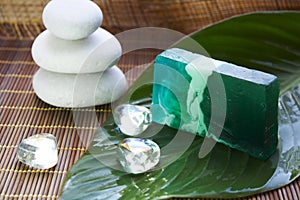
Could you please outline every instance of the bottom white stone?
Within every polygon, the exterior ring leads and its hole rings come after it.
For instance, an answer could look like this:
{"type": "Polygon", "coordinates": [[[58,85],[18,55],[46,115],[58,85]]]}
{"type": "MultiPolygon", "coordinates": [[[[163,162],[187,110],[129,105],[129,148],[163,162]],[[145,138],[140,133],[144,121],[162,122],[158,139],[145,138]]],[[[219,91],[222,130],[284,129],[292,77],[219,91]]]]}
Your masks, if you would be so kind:
{"type": "Polygon", "coordinates": [[[43,69],[39,69],[34,76],[33,81],[33,88],[38,97],[45,102],[54,106],[61,107],[67,107],[71,108],[92,106],[106,104],[116,100],[126,91],[127,86],[127,82],[125,77],[122,71],[116,66],[115,66],[102,73],[80,74],[64,74],[47,71],[43,69]]]}

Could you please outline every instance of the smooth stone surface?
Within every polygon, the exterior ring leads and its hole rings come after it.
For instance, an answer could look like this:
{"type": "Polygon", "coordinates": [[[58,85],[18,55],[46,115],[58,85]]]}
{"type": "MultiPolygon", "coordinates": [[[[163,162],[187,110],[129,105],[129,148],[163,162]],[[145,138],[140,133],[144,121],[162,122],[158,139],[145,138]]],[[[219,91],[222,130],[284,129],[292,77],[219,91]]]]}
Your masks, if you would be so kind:
{"type": "Polygon", "coordinates": [[[125,138],[119,145],[120,153],[119,155],[120,163],[125,171],[130,173],[137,174],[145,172],[151,169],[156,166],[159,162],[160,158],[160,147],[154,142],[148,139],[136,138],[125,138]]]}
{"type": "Polygon", "coordinates": [[[88,36],[94,32],[102,24],[103,16],[102,12],[98,6],[94,2],[87,0],[52,0],[45,6],[42,17],[43,18],[43,22],[47,29],[56,36],[63,39],[70,40],[76,40],[84,38],[88,36]]]}
{"type": "Polygon", "coordinates": [[[162,124],[204,136],[209,136],[219,142],[244,152],[256,158],[264,160],[270,157],[276,150],[278,142],[278,123],[277,119],[278,109],[279,83],[276,76],[262,72],[241,67],[222,61],[218,61],[210,58],[202,59],[202,55],[196,54],[180,49],[169,49],[157,56],[155,61],[154,72],[153,97],[152,113],[153,121],[162,124]],[[220,129],[221,135],[216,134],[220,129]],[[209,126],[211,128],[209,133],[208,131],[209,126]],[[224,119],[224,123],[220,122],[224,119]]]}
{"type": "Polygon", "coordinates": [[[95,33],[86,38],[81,40],[71,41],[64,40],[56,37],[47,30],[41,33],[35,40],[32,46],[32,56],[37,65],[49,71],[64,73],[94,73],[103,71],[117,63],[122,54],[121,46],[118,40],[109,32],[99,27],[95,33]]]}
{"type": "Polygon", "coordinates": [[[35,92],[39,98],[45,102],[54,106],[61,107],[86,107],[90,106],[106,104],[116,100],[124,93],[127,88],[127,82],[123,73],[118,67],[115,66],[102,73],[84,74],[61,74],[47,71],[43,69],[39,69],[36,73],[33,78],[33,87],[35,92]]]}
{"type": "Polygon", "coordinates": [[[121,104],[115,108],[113,114],[116,125],[117,124],[121,131],[123,133],[130,136],[135,136],[140,134],[148,128],[152,121],[152,115],[149,109],[143,106],[134,105],[128,104],[121,104]]]}
{"type": "Polygon", "coordinates": [[[18,146],[17,151],[17,156],[20,161],[25,164],[39,169],[48,169],[56,165],[58,161],[58,155],[57,142],[55,137],[51,134],[45,133],[40,133],[42,134],[37,134],[29,137],[23,140],[22,141],[18,146]]]}

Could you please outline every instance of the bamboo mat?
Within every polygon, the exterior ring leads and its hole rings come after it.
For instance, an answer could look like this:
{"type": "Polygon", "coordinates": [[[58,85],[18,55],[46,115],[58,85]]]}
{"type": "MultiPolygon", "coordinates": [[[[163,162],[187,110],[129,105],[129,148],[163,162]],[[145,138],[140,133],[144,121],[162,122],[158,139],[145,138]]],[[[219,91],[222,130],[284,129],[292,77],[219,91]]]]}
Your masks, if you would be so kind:
{"type": "MultiPolygon", "coordinates": [[[[34,72],[39,68],[31,59],[30,48],[33,40],[0,40],[0,150],[0,192],[0,199],[42,199],[57,199],[64,178],[67,172],[70,168],[86,150],[93,136],[94,131],[108,116],[111,112],[109,105],[99,106],[94,108],[74,109],[75,110],[53,107],[39,100],[33,91],[31,82],[34,72]],[[47,170],[37,170],[24,165],[18,162],[16,155],[16,148],[23,138],[42,132],[50,133],[56,136],[59,148],[59,161],[56,167],[47,170]],[[92,121],[86,120],[82,123],[73,121],[73,112],[80,113],[81,118],[88,119],[92,114],[96,113],[98,118],[98,124],[92,121]]],[[[140,64],[151,62],[155,54],[152,52],[140,51],[126,55],[120,62],[119,67],[125,72],[129,70],[131,66],[136,66],[140,64]],[[144,59],[140,60],[135,58],[137,55],[144,59]]],[[[133,82],[134,77],[128,81],[133,82]]],[[[132,74],[132,76],[137,76],[137,74],[132,74]]]]}
{"type": "MultiPolygon", "coordinates": [[[[16,1],[6,0],[0,0],[0,159],[0,199],[57,199],[67,172],[86,150],[93,136],[95,128],[105,121],[111,112],[109,105],[73,110],[53,107],[40,101],[33,92],[31,83],[33,74],[39,67],[31,60],[30,49],[33,40],[44,28],[41,22],[41,13],[48,0],[20,0],[16,1]],[[42,132],[49,132],[57,137],[59,149],[59,163],[55,167],[48,170],[37,170],[21,164],[16,157],[16,148],[23,138],[42,132]],[[92,113],[96,113],[98,118],[97,122],[85,120],[83,123],[74,123],[73,116],[74,112],[86,119],[90,117],[92,113]]],[[[300,0],[294,0],[174,0],[96,0],[104,14],[104,27],[114,33],[137,27],[146,26],[166,27],[186,33],[190,33],[209,24],[234,15],[253,11],[272,10],[300,10],[300,0]]],[[[298,179],[285,187],[269,192],[256,195],[245,199],[300,199],[300,180],[298,179]]],[[[119,63],[119,67],[126,72],[135,66],[151,62],[158,52],[150,50],[145,50],[131,53],[123,57],[119,63]]],[[[144,68],[142,67],[136,69],[128,78],[131,84],[144,68]]]]}

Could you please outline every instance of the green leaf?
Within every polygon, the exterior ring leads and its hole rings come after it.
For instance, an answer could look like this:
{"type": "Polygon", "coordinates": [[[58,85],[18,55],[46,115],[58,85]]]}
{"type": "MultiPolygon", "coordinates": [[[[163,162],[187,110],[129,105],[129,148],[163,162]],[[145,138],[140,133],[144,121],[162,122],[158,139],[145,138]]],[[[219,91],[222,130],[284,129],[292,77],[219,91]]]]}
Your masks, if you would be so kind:
{"type": "MultiPolygon", "coordinates": [[[[227,20],[195,33],[191,37],[201,44],[213,58],[223,60],[240,65],[272,73],[279,77],[281,84],[281,95],[279,105],[279,146],[277,152],[269,159],[265,161],[258,160],[243,153],[218,143],[205,158],[199,159],[198,154],[203,138],[195,137],[187,150],[177,159],[172,160],[181,144],[173,144],[172,148],[162,152],[161,160],[169,160],[171,164],[159,167],[155,170],[139,175],[128,174],[119,170],[120,166],[116,158],[116,146],[125,136],[121,134],[111,118],[98,130],[88,152],[74,165],[67,175],[60,199],[157,199],[171,197],[239,197],[257,193],[280,187],[289,183],[300,175],[300,88],[296,86],[300,81],[300,13],[285,12],[281,13],[265,13],[245,15],[227,20]]],[[[150,137],[163,149],[172,143],[172,138],[177,137],[185,139],[189,138],[193,135],[156,124],[152,124],[145,133],[145,137],[158,130],[158,133],[150,137]]],[[[128,92],[127,97],[133,101],[138,100],[146,104],[151,102],[151,83],[139,88],[142,83],[152,81],[153,65],[151,65],[141,76],[128,92]]],[[[177,46],[184,43],[183,39],[177,46]]]]}
{"type": "Polygon", "coordinates": [[[226,61],[250,68],[256,69],[277,75],[279,78],[281,85],[281,94],[283,94],[292,88],[300,82],[300,70],[299,63],[300,49],[299,47],[300,43],[299,36],[300,24],[298,21],[299,13],[293,13],[280,12],[276,13],[251,14],[231,19],[213,26],[209,27],[202,31],[198,32],[191,36],[194,39],[201,44],[212,57],[217,59],[226,61]]]}

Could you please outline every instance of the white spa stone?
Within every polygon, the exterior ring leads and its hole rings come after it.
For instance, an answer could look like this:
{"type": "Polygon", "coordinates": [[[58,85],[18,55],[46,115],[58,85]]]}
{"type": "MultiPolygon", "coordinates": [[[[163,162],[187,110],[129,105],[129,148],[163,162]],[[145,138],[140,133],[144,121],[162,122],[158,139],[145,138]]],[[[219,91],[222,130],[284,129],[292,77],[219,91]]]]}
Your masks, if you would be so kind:
{"type": "Polygon", "coordinates": [[[37,65],[49,71],[64,73],[94,73],[103,71],[117,63],[122,54],[121,46],[118,40],[109,32],[101,28],[100,27],[97,31],[85,39],[73,41],[64,40],[56,37],[47,30],[41,33],[35,40],[32,46],[32,56],[37,65]]]}
{"type": "Polygon", "coordinates": [[[113,67],[109,69],[102,73],[84,74],[64,74],[47,71],[43,69],[39,69],[36,73],[33,78],[33,88],[38,97],[45,102],[51,105],[59,107],[66,107],[70,108],[85,107],[105,104],[114,101],[120,97],[125,91],[127,87],[127,82],[123,73],[117,66],[113,66],[113,67]]]}
{"type": "Polygon", "coordinates": [[[52,0],[45,6],[42,17],[43,18],[43,22],[47,29],[56,36],[63,39],[70,40],[76,40],[84,38],[88,36],[94,32],[102,24],[103,16],[101,9],[94,2],[87,0],[52,0]]]}

